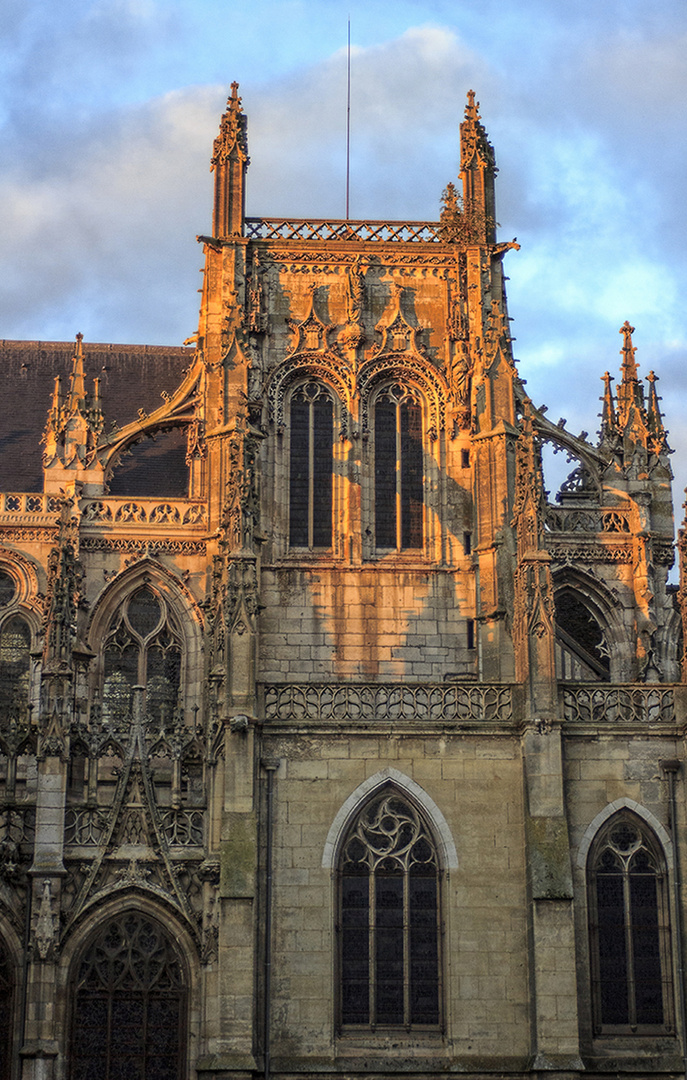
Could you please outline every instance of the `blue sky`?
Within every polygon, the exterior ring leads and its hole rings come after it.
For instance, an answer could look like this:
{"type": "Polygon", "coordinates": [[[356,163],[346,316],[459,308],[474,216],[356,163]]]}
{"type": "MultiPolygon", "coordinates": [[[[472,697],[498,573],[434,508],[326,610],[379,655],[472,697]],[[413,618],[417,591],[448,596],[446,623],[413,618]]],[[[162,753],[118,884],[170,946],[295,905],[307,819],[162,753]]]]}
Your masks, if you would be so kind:
{"type": "Polygon", "coordinates": [[[522,251],[508,254],[509,304],[520,369],[536,404],[548,403],[550,417],[566,416],[570,429],[597,431],[602,372],[619,370],[620,326],[627,317],[634,326],[640,375],[655,369],[675,457],[677,506],[687,475],[687,332],[681,304],[687,285],[684,194],[687,138],[687,6],[684,1],[592,0],[405,0],[33,0],[4,0],[0,42],[0,196],[4,213],[0,244],[0,338],[64,339],[81,330],[89,341],[178,344],[196,330],[201,253],[195,235],[209,231],[211,200],[210,151],[230,83],[236,78],[249,120],[248,214],[343,217],[345,161],[345,49],[348,14],[352,25],[352,120],[351,217],[436,219],[442,190],[458,170],[458,129],[467,90],[474,87],[499,163],[497,202],[501,238],[517,237],[522,251]]]}

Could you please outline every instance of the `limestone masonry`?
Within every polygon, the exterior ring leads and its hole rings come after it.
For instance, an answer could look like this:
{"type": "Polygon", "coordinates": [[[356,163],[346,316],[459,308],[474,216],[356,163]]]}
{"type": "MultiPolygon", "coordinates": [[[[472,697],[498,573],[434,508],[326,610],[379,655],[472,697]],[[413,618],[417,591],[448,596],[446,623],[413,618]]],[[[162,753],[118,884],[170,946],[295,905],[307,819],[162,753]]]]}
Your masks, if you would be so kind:
{"type": "Polygon", "coordinates": [[[322,1080],[458,1074],[469,1079],[685,1076],[685,775],[687,590],[666,584],[675,553],[669,452],[653,371],[640,380],[629,321],[621,329],[620,377],[604,376],[600,440],[573,434],[530,401],[513,361],[502,263],[512,247],[496,239],[493,153],[471,91],[460,130],[460,184],[447,184],[437,222],[246,218],[247,126],[235,83],[213,149],[213,236],[202,237],[205,265],[198,334],[190,346],[176,348],[4,341],[0,345],[3,398],[0,513],[0,1080],[322,1080]],[[543,443],[567,453],[573,470],[551,502],[541,479],[543,443]]]}

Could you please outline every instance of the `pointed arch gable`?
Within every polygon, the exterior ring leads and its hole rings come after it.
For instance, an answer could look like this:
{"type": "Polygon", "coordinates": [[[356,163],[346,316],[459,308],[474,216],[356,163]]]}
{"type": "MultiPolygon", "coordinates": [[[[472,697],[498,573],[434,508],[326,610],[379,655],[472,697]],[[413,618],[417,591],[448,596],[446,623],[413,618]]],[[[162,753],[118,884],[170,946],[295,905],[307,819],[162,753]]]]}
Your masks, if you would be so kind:
{"type": "Polygon", "coordinates": [[[415,388],[424,396],[428,413],[428,435],[432,438],[436,438],[439,432],[444,430],[446,425],[446,405],[449,395],[448,385],[443,375],[420,355],[391,354],[369,360],[361,368],[358,379],[358,385],[361,401],[361,427],[363,435],[368,435],[370,427],[370,404],[376,388],[385,382],[392,381],[415,388]]]}
{"type": "Polygon", "coordinates": [[[327,352],[301,353],[290,356],[277,367],[270,378],[267,389],[270,417],[278,431],[284,429],[285,419],[285,403],[289,390],[298,382],[309,378],[322,381],[337,395],[343,408],[340,427],[343,435],[347,430],[351,407],[353,389],[352,380],[348,367],[337,355],[327,352]]]}
{"type": "Polygon", "coordinates": [[[458,858],[451,831],[442,812],[426,791],[409,777],[390,766],[365,779],[351,794],[342,805],[335,817],[329,830],[324,846],[321,865],[325,869],[334,870],[342,840],[350,822],[365,801],[386,786],[395,786],[424,811],[433,829],[442,867],[447,870],[457,869],[458,865],[458,858]]]}
{"type": "Polygon", "coordinates": [[[146,557],[121,573],[102,591],[94,606],[87,630],[87,637],[97,645],[116,611],[126,597],[130,595],[138,587],[148,582],[161,589],[183,626],[181,631],[185,634],[190,633],[200,640],[204,625],[204,619],[199,605],[186,585],[174,574],[162,564],[153,558],[146,557]],[[188,625],[187,615],[191,615],[191,621],[188,625]],[[191,630],[192,625],[195,629],[195,635],[191,630]]]}
{"type": "Polygon", "coordinates": [[[628,810],[640,817],[650,828],[662,847],[668,869],[672,871],[674,863],[673,843],[669,834],[657,817],[649,810],[633,799],[622,797],[611,802],[599,812],[587,827],[581,840],[577,855],[577,864],[583,871],[586,867],[589,851],[595,837],[604,824],[613,816],[623,810],[628,810]]]}

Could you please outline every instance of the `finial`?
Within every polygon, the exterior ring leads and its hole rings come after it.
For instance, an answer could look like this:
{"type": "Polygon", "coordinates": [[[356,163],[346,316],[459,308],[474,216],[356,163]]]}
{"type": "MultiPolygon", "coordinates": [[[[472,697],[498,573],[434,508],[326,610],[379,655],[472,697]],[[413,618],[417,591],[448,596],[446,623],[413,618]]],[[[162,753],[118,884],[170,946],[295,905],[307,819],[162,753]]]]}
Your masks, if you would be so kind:
{"type": "Polygon", "coordinates": [[[467,94],[467,99],[468,99],[465,111],[466,118],[476,120],[480,120],[479,111],[479,102],[475,101],[475,90],[469,90],[467,94]]]}

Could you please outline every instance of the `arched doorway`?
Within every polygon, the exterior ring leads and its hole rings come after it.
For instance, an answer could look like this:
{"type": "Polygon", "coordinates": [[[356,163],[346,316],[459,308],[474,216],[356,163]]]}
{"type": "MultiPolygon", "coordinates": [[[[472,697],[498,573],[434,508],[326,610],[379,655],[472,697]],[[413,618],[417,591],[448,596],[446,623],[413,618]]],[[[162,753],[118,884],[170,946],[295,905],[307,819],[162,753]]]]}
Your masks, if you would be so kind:
{"type": "Polygon", "coordinates": [[[70,1080],[183,1080],[185,1073],[187,986],[184,965],[171,935],[154,919],[138,911],[126,911],[107,922],[90,941],[77,963],[73,985],[73,1006],[69,1074],[70,1080]]]}

